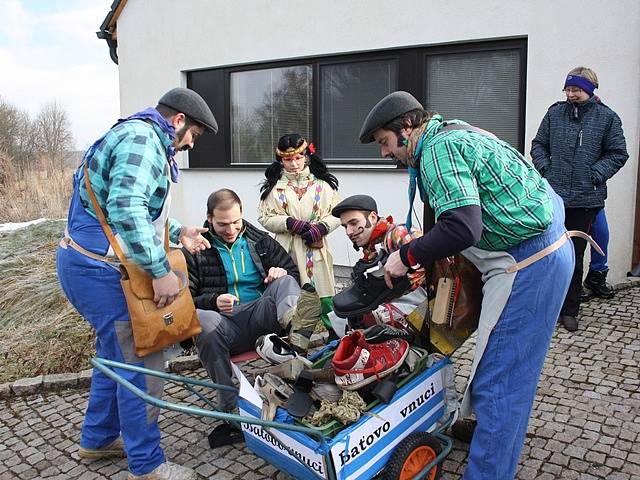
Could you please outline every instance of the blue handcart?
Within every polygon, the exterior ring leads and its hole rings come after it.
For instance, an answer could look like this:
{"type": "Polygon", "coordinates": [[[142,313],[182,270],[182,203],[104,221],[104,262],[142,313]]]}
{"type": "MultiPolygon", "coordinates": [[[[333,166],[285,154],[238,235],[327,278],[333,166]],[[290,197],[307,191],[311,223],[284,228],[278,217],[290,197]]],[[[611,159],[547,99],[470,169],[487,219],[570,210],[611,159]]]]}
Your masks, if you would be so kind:
{"type": "Polygon", "coordinates": [[[374,403],[357,422],[337,431],[332,425],[313,427],[301,424],[261,420],[262,400],[238,367],[233,365],[235,373],[239,380],[239,415],[216,411],[215,406],[197,387],[208,389],[237,390],[232,387],[170,373],[156,371],[99,358],[92,359],[93,366],[152,405],[165,409],[232,422],[240,425],[243,431],[247,447],[254,453],[295,479],[364,480],[379,478],[384,480],[437,479],[441,472],[441,463],[452,448],[452,441],[444,433],[451,423],[457,407],[455,388],[453,384],[453,363],[446,357],[425,356],[425,361],[401,383],[389,404],[374,403]],[[156,398],[142,391],[118,374],[117,369],[129,370],[158,377],[183,386],[205,403],[209,408],[202,408],[189,404],[173,403],[156,398]]]}

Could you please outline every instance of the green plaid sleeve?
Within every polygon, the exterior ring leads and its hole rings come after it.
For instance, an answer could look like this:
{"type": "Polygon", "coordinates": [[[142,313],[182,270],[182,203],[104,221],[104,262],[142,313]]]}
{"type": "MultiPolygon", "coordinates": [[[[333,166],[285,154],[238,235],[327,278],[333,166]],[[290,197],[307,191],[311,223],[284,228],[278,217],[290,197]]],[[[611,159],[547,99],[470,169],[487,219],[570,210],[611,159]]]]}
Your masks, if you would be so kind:
{"type": "Polygon", "coordinates": [[[149,203],[155,198],[165,198],[168,185],[167,178],[164,172],[166,157],[153,129],[137,129],[134,134],[121,135],[120,140],[111,152],[111,167],[108,172],[108,181],[109,185],[106,208],[110,222],[114,225],[128,249],[132,260],[156,278],[166,275],[170,270],[163,243],[157,236],[149,211],[149,203]],[[160,184],[164,181],[165,185],[160,184]]]}
{"type": "Polygon", "coordinates": [[[445,211],[455,208],[471,205],[480,205],[479,193],[476,182],[468,165],[459,150],[460,145],[451,141],[446,140],[435,143],[428,149],[423,150],[420,166],[422,173],[422,178],[426,180],[425,185],[430,203],[437,218],[445,211]]]}

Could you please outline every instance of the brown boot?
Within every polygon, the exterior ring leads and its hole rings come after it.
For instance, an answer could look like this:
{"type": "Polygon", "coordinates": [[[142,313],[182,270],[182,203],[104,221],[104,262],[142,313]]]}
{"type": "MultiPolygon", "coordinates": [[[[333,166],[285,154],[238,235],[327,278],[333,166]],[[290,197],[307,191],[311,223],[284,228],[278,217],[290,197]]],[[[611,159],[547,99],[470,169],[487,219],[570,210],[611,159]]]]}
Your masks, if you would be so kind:
{"type": "Polygon", "coordinates": [[[314,331],[316,325],[320,319],[321,309],[321,304],[320,299],[313,285],[308,283],[302,286],[301,292],[296,306],[285,313],[285,323],[288,323],[290,327],[289,342],[294,350],[302,355],[306,355],[310,338],[314,331]]]}

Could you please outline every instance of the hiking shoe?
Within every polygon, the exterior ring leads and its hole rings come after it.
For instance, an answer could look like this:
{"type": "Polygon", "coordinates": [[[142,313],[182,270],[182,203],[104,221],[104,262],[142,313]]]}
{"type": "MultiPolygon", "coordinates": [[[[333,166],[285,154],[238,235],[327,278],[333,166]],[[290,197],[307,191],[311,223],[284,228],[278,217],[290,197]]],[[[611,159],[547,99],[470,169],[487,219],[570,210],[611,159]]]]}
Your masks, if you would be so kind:
{"type": "Polygon", "coordinates": [[[335,372],[335,383],[344,390],[356,390],[360,388],[387,376],[400,368],[406,357],[409,350],[409,343],[403,339],[396,339],[388,340],[378,344],[371,344],[366,341],[363,332],[357,330],[351,334],[344,337],[339,344],[332,362],[335,372]]]}
{"type": "Polygon", "coordinates": [[[165,462],[160,465],[150,472],[139,476],[129,473],[128,480],[197,480],[197,475],[195,471],[190,468],[178,465],[171,462],[165,462]]]}
{"type": "Polygon", "coordinates": [[[266,361],[275,365],[282,364],[295,359],[299,360],[309,367],[312,365],[310,361],[296,352],[289,343],[282,339],[276,334],[268,334],[259,337],[256,341],[255,348],[259,356],[266,361]]]}
{"type": "Polygon", "coordinates": [[[393,288],[389,289],[386,284],[384,276],[384,265],[389,255],[383,252],[370,262],[357,261],[352,274],[353,285],[334,296],[333,302],[335,315],[344,318],[363,315],[374,310],[380,305],[400,296],[412,287],[407,276],[392,278],[393,288]]]}
{"type": "Polygon", "coordinates": [[[315,288],[312,284],[307,283],[302,286],[300,295],[297,304],[284,314],[284,322],[285,326],[289,326],[289,342],[292,348],[298,353],[305,355],[307,351],[310,339],[320,318],[321,312],[321,302],[315,288]]]}
{"type": "Polygon", "coordinates": [[[580,298],[580,302],[582,303],[586,303],[590,301],[594,296],[590,290],[583,287],[581,290],[580,298]]]}
{"type": "Polygon", "coordinates": [[[404,329],[394,328],[388,325],[374,325],[363,331],[365,339],[368,343],[378,344],[391,339],[403,339],[410,343],[413,339],[413,334],[404,329]]]}
{"type": "Polygon", "coordinates": [[[563,325],[567,331],[572,332],[577,331],[578,329],[578,322],[577,320],[574,316],[562,315],[559,318],[559,320],[563,325]]]}
{"type": "Polygon", "coordinates": [[[78,451],[78,457],[85,459],[93,459],[118,458],[123,458],[127,456],[124,450],[124,444],[122,438],[118,437],[112,442],[98,449],[92,449],[80,447],[78,451]]]}
{"type": "Polygon", "coordinates": [[[584,281],[583,286],[590,290],[594,296],[605,299],[610,299],[615,296],[615,292],[611,285],[606,282],[606,278],[608,273],[608,269],[601,271],[596,271],[590,269],[584,281]]]}

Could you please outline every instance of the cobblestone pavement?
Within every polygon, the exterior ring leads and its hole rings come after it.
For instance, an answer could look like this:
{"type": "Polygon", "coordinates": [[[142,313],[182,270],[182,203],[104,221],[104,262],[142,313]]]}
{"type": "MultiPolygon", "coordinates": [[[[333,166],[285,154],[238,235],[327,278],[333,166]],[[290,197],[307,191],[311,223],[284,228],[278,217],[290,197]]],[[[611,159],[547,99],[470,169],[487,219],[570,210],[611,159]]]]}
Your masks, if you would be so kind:
{"type": "MultiPolygon", "coordinates": [[[[628,480],[640,477],[640,394],[639,389],[640,337],[640,287],[620,291],[611,301],[593,300],[582,308],[579,331],[571,335],[558,326],[543,372],[517,477],[522,480],[535,479],[591,479],[628,480]]],[[[91,462],[79,459],[77,441],[87,399],[87,390],[67,390],[2,400],[0,415],[0,479],[54,478],[59,479],[126,479],[125,460],[91,462]]],[[[203,478],[256,480],[261,479],[286,479],[286,475],[240,446],[209,449],[206,436],[216,421],[174,412],[164,412],[161,417],[162,443],[170,460],[195,468],[203,478]]],[[[461,478],[469,445],[456,442],[444,465],[444,480],[461,478]]],[[[473,344],[471,340],[456,353],[458,390],[462,390],[470,367],[473,344]]],[[[165,397],[176,400],[186,397],[186,393],[174,386],[167,386],[165,397]]],[[[258,361],[242,368],[250,372],[261,366],[258,361]]],[[[202,370],[192,375],[203,376],[202,370]]]]}

